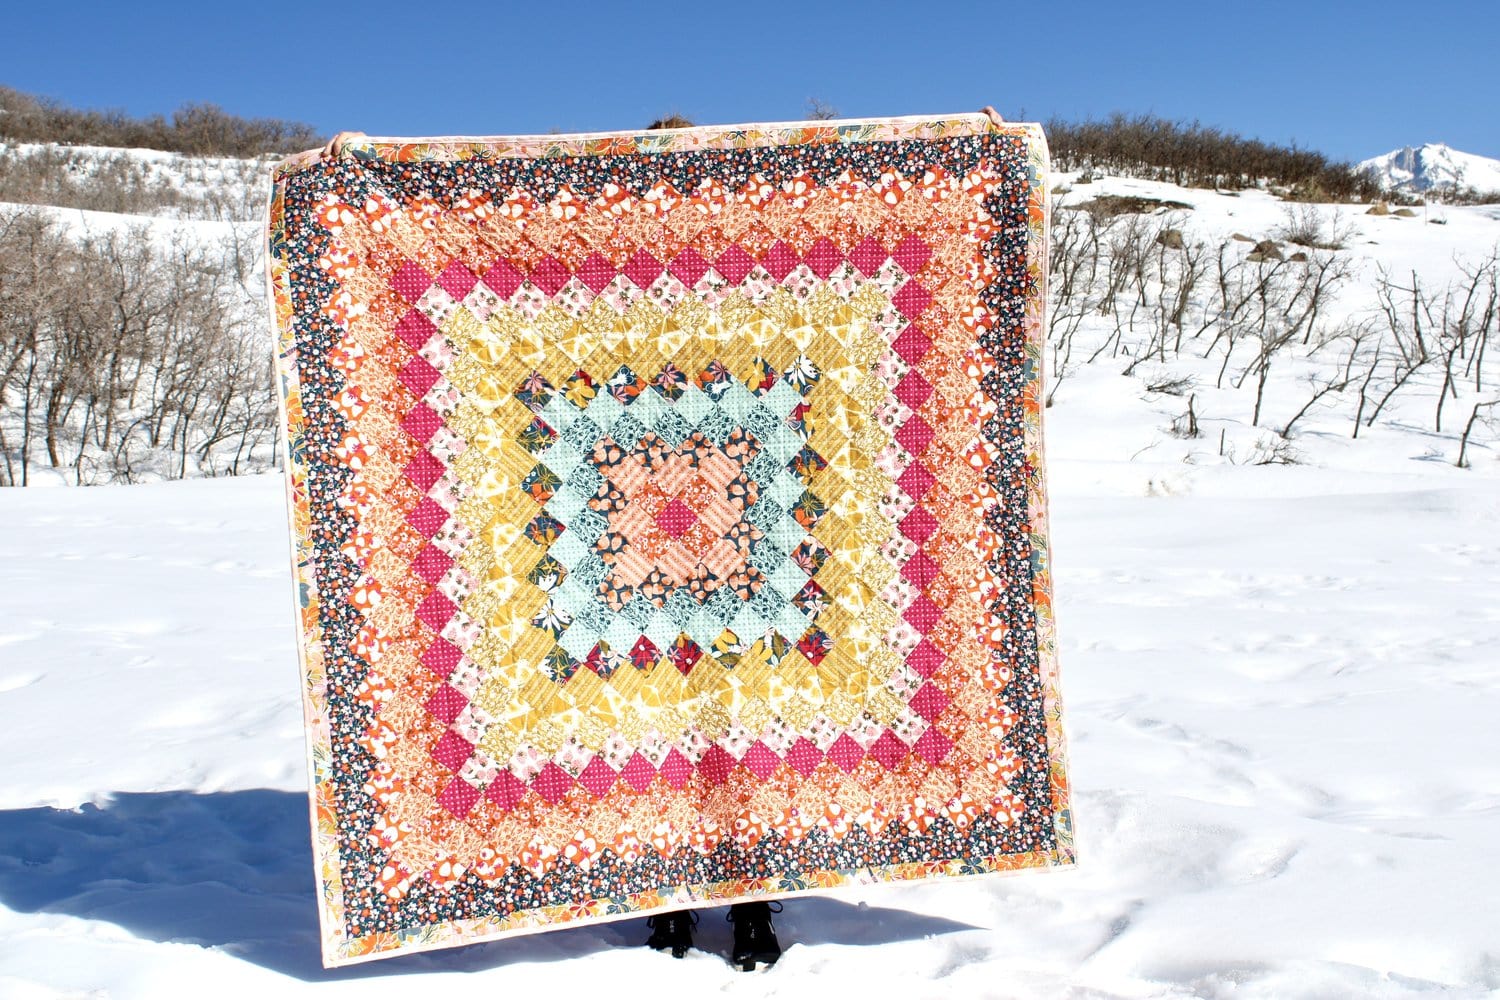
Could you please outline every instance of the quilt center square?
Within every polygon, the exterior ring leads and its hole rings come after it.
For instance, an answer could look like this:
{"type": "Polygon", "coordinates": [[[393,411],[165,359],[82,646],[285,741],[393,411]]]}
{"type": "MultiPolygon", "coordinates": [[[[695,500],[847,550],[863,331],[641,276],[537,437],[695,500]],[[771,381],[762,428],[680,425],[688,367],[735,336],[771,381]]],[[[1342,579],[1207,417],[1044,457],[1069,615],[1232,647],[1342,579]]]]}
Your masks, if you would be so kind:
{"type": "MultiPolygon", "coordinates": [[[[823,461],[808,444],[798,416],[812,387],[774,380],[753,389],[716,363],[691,380],[674,379],[670,368],[644,379],[623,365],[598,393],[556,392],[528,377],[527,400],[536,417],[525,436],[537,461],[527,482],[548,484],[541,515],[550,530],[533,533],[551,539],[529,577],[548,592],[548,601],[531,623],[554,632],[557,680],[566,681],[580,663],[606,676],[625,656],[644,670],[654,658],[640,653],[687,647],[698,651],[775,634],[793,645],[814,628],[822,603],[808,555],[819,546],[811,531],[823,506],[806,482],[808,471],[823,461]]],[[[599,383],[581,370],[571,378],[572,388],[599,383]]]]}

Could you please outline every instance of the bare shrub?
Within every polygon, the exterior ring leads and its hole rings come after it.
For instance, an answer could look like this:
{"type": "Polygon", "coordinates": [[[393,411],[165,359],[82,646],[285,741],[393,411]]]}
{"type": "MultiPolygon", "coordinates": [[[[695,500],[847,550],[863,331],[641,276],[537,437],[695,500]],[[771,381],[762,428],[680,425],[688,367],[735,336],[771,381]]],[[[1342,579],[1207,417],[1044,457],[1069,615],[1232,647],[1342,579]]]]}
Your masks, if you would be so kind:
{"type": "Polygon", "coordinates": [[[129,117],[119,110],[77,110],[46,98],[40,98],[0,85],[0,138],[23,142],[43,142],[151,149],[206,155],[250,157],[272,152],[285,153],[320,147],[325,140],[308,124],[268,118],[249,119],[231,114],[212,104],[184,104],[167,120],[159,115],[141,119],[129,117]]]}
{"type": "Polygon", "coordinates": [[[243,225],[217,244],[200,244],[178,234],[165,241],[144,225],[67,239],[46,218],[17,208],[0,215],[0,430],[6,483],[22,486],[34,480],[40,462],[74,484],[241,472],[268,464],[276,408],[254,274],[258,227],[243,225]]]}

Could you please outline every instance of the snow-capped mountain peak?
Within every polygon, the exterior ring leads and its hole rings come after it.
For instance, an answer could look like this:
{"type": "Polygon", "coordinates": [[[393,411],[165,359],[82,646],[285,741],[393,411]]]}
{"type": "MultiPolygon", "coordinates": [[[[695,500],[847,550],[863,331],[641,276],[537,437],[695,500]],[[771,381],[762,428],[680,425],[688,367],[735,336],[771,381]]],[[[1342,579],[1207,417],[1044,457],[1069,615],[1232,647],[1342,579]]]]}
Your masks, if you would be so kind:
{"type": "Polygon", "coordinates": [[[1420,193],[1429,191],[1467,189],[1482,193],[1500,192],[1500,160],[1460,151],[1441,143],[1428,143],[1418,147],[1407,147],[1360,162],[1358,168],[1370,174],[1387,190],[1408,193],[1420,193]]]}

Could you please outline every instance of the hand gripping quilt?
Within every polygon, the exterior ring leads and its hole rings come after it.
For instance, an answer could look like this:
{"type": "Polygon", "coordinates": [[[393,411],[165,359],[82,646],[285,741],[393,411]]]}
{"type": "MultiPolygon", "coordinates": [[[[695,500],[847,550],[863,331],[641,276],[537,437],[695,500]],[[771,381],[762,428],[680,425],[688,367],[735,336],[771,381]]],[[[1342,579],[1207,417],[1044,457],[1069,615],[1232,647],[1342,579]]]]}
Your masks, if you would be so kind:
{"type": "Polygon", "coordinates": [[[680,908],[831,891],[866,883],[977,876],[1074,862],[1055,654],[1041,420],[1048,165],[1040,128],[958,116],[566,136],[354,140],[334,155],[298,154],[276,169],[268,230],[324,960],[331,965],[680,908]]]}

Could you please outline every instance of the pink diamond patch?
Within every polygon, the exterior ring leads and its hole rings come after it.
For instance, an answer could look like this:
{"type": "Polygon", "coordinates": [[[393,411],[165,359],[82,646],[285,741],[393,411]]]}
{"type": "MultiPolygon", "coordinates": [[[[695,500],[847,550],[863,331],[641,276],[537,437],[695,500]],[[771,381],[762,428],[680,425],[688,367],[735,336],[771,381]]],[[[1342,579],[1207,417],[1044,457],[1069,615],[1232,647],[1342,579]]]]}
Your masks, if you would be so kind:
{"type": "Polygon", "coordinates": [[[440,592],[434,591],[428,596],[416,610],[416,617],[436,632],[441,630],[453,616],[457,608],[449,599],[440,592]]]}
{"type": "Polygon", "coordinates": [[[418,397],[424,396],[441,377],[439,372],[422,357],[413,357],[401,370],[399,378],[403,385],[418,397]]]}
{"type": "Polygon", "coordinates": [[[596,798],[602,798],[607,794],[617,781],[619,776],[601,757],[596,755],[579,775],[578,782],[596,798]]]}
{"type": "Polygon", "coordinates": [[[673,497],[656,516],[655,520],[658,526],[674,539],[682,536],[697,522],[698,516],[678,498],[673,497]]]}
{"type": "Polygon", "coordinates": [[[799,738],[787,751],[786,760],[794,769],[804,776],[811,774],[817,767],[822,760],[823,754],[812,742],[805,738],[799,738]]]}
{"type": "Polygon", "coordinates": [[[555,762],[549,761],[532,781],[531,787],[549,803],[555,804],[563,798],[573,785],[573,778],[555,762]]]}
{"type": "Polygon", "coordinates": [[[508,770],[502,770],[497,778],[489,784],[485,792],[487,798],[503,809],[510,810],[520,803],[526,792],[526,786],[508,770]]]}
{"type": "Polygon", "coordinates": [[[914,500],[921,500],[930,490],[936,481],[936,477],[922,463],[915,461],[908,465],[896,481],[903,491],[914,500]]]}
{"type": "Polygon", "coordinates": [[[744,249],[737,245],[732,245],[716,259],[715,268],[728,284],[734,286],[740,284],[755,266],[755,261],[744,249]]]}
{"type": "Polygon", "coordinates": [[[695,249],[689,248],[683,251],[670,263],[668,270],[686,286],[690,288],[696,284],[710,268],[710,264],[695,249]]]}
{"type": "Polygon", "coordinates": [[[463,300],[478,282],[474,274],[460,261],[455,260],[449,264],[437,278],[437,283],[456,300],[463,300]]]}
{"type": "Polygon", "coordinates": [[[777,282],[782,281],[797,265],[798,259],[795,253],[783,242],[778,240],[770,248],[759,263],[768,271],[777,282]]]}
{"type": "Polygon", "coordinates": [[[633,254],[622,269],[624,274],[640,288],[647,289],[660,276],[664,269],[659,260],[646,250],[642,249],[633,254]]]}
{"type": "Polygon", "coordinates": [[[946,757],[953,747],[953,741],[935,726],[928,728],[912,747],[913,751],[931,764],[939,764],[946,757]]]}
{"type": "Polygon", "coordinates": [[[920,327],[915,324],[909,324],[891,345],[900,357],[909,364],[916,364],[930,350],[931,340],[920,327]]]}
{"type": "Polygon", "coordinates": [[[851,251],[848,259],[864,276],[870,277],[876,274],[890,256],[883,246],[872,237],[867,237],[851,251]]]}
{"type": "Polygon", "coordinates": [[[925,590],[939,574],[939,566],[924,552],[919,550],[900,568],[901,575],[914,584],[921,590],[925,590]]]}
{"type": "Polygon", "coordinates": [[[655,779],[656,770],[638,751],[630,759],[621,771],[620,775],[630,787],[638,793],[645,791],[655,779]]]}
{"type": "Polygon", "coordinates": [[[864,758],[864,750],[846,733],[840,735],[828,750],[827,757],[845,772],[852,772],[864,758]]]}
{"type": "Polygon", "coordinates": [[[901,446],[914,456],[921,455],[934,437],[934,433],[929,425],[919,416],[913,415],[896,432],[895,439],[901,446]]]}
{"type": "Polygon", "coordinates": [[[905,664],[914,671],[925,678],[931,677],[946,659],[946,655],[933,644],[929,639],[923,638],[908,656],[905,664]]]}
{"type": "Polygon", "coordinates": [[[843,257],[835,244],[826,237],[820,237],[809,249],[803,258],[809,267],[820,279],[827,280],[832,273],[839,265],[843,261],[843,257]]]}
{"type": "Polygon", "coordinates": [[[482,276],[481,280],[503,300],[508,300],[525,280],[525,275],[521,271],[508,261],[502,260],[496,264],[482,276]]]}
{"type": "Polygon", "coordinates": [[[781,763],[781,759],[761,742],[757,741],[745,753],[740,762],[760,780],[765,781],[774,773],[781,763]]]}
{"type": "Polygon", "coordinates": [[[432,277],[414,262],[408,260],[393,275],[390,282],[392,288],[409,302],[415,302],[422,297],[433,282],[432,277]]]}
{"type": "Polygon", "coordinates": [[[435,584],[453,564],[453,559],[441,550],[432,545],[426,545],[414,558],[411,564],[413,572],[428,583],[435,584]]]}
{"type": "Polygon", "coordinates": [[[450,770],[457,773],[472,756],[473,745],[451,730],[445,733],[432,749],[431,754],[432,758],[450,770]]]}
{"type": "Polygon", "coordinates": [[[905,743],[890,730],[886,729],[870,748],[869,755],[888,770],[892,770],[909,755],[909,749],[905,743]]]}
{"type": "Polygon", "coordinates": [[[425,707],[431,714],[445,725],[451,724],[468,704],[468,700],[460,691],[445,683],[428,700],[425,707]]]}
{"type": "Polygon", "coordinates": [[[920,595],[903,613],[903,618],[924,634],[929,633],[941,618],[943,613],[941,608],[934,603],[925,595],[920,595]]]}
{"type": "Polygon", "coordinates": [[[891,299],[892,304],[904,315],[913,320],[922,313],[932,301],[932,294],[916,281],[907,281],[891,299]]]}
{"type": "Polygon", "coordinates": [[[711,785],[717,786],[724,783],[736,764],[734,758],[716,744],[711,746],[699,761],[698,770],[711,785]]]}
{"type": "Polygon", "coordinates": [[[422,313],[414,309],[403,316],[394,329],[394,333],[409,347],[414,351],[420,350],[437,330],[436,326],[422,313]]]}
{"type": "Polygon", "coordinates": [[[439,638],[425,651],[422,657],[422,663],[431,671],[440,677],[446,678],[450,676],[462,657],[462,653],[457,647],[445,640],[439,638]]]}
{"type": "Polygon", "coordinates": [[[432,538],[440,530],[450,517],[449,512],[430,497],[426,497],[408,514],[407,521],[427,538],[432,538]]]}
{"type": "Polygon", "coordinates": [[[933,390],[929,382],[918,372],[914,370],[907,374],[897,386],[893,393],[897,399],[910,408],[916,411],[930,395],[933,390]]]}
{"type": "Polygon", "coordinates": [[[904,517],[900,523],[901,530],[907,537],[920,544],[924,542],[934,534],[938,526],[936,518],[923,507],[917,506],[904,517]]]}
{"type": "Polygon", "coordinates": [[[462,779],[455,778],[437,795],[437,802],[459,819],[466,817],[480,797],[480,791],[462,779]]]}
{"type": "Polygon", "coordinates": [[[909,236],[894,248],[891,256],[902,268],[908,274],[914,274],[923,267],[931,255],[931,250],[925,242],[916,236],[909,236]]]}
{"type": "Polygon", "coordinates": [[[588,257],[580,266],[575,275],[597,295],[613,280],[616,270],[611,262],[596,251],[588,257]]]}
{"type": "Polygon", "coordinates": [[[569,279],[570,275],[565,266],[554,258],[549,256],[540,261],[533,270],[530,276],[530,280],[549,297],[555,295],[569,279]]]}
{"type": "Polygon", "coordinates": [[[443,426],[443,420],[437,413],[425,404],[419,402],[407,415],[403,420],[401,426],[420,444],[425,444],[432,436],[439,427],[443,426]]]}
{"type": "Polygon", "coordinates": [[[936,719],[948,704],[950,700],[949,696],[939,687],[935,684],[928,682],[921,687],[908,703],[911,709],[930,722],[936,719]]]}
{"type": "Polygon", "coordinates": [[[659,771],[662,777],[675,789],[679,790],[685,786],[690,778],[693,770],[691,763],[674,747],[664,759],[659,771]]]}
{"type": "Polygon", "coordinates": [[[429,453],[424,451],[419,453],[403,471],[408,478],[425,494],[443,474],[446,468],[439,460],[429,453]]]}

